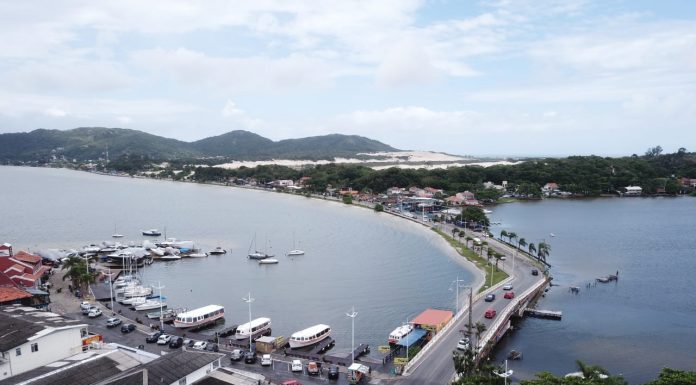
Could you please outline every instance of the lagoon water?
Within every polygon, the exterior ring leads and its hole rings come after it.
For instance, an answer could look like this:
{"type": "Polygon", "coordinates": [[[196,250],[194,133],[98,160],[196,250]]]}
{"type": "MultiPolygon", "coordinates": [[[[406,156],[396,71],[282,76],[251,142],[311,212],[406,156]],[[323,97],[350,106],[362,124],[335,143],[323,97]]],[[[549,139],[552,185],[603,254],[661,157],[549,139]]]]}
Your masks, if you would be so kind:
{"type": "Polygon", "coordinates": [[[498,360],[502,360],[509,350],[514,349],[524,352],[524,360],[509,363],[517,377],[528,377],[544,369],[559,375],[575,371],[575,359],[603,366],[614,374],[622,373],[631,384],[641,384],[655,378],[662,367],[696,370],[696,296],[694,290],[696,267],[696,198],[612,198],[584,200],[558,200],[500,205],[494,208],[490,218],[502,224],[492,228],[497,237],[501,230],[513,231],[535,244],[544,239],[550,243],[552,250],[549,260],[555,285],[539,303],[539,308],[563,311],[563,321],[525,319],[518,330],[506,337],[498,349],[498,360]],[[613,274],[619,270],[619,282],[586,287],[598,277],[613,274]],[[569,286],[580,286],[579,296],[569,293],[569,286]]]}
{"type": "Polygon", "coordinates": [[[353,305],[358,314],[355,320],[355,342],[376,346],[385,344],[389,331],[428,307],[454,309],[455,293],[448,289],[457,276],[470,282],[474,275],[465,269],[449,247],[440,237],[416,224],[370,210],[296,196],[228,187],[113,177],[59,169],[0,167],[0,180],[4,181],[0,194],[0,242],[11,242],[17,249],[79,248],[87,244],[109,240],[114,230],[127,236],[123,240],[143,240],[139,230],[153,228],[166,229],[168,236],[195,241],[197,246],[207,250],[220,246],[232,251],[226,255],[169,262],[158,262],[141,270],[146,283],[162,283],[169,305],[192,308],[213,303],[225,306],[228,325],[248,321],[248,307],[242,299],[250,291],[255,300],[251,306],[252,317],[268,316],[272,318],[274,335],[286,335],[318,323],[332,325],[337,351],[348,353],[351,342],[351,321],[346,315],[353,305]],[[255,233],[259,248],[275,254],[280,261],[278,265],[259,265],[245,257],[255,233]],[[299,248],[306,250],[305,256],[289,257],[282,255],[293,247],[293,232],[299,248]]]}

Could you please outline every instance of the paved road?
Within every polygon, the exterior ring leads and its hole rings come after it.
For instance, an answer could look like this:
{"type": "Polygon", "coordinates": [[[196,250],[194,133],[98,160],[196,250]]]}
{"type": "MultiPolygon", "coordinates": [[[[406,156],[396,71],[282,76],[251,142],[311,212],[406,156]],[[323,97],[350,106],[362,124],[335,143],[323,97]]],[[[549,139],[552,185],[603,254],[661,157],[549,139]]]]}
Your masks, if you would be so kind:
{"type": "MultiPolygon", "coordinates": [[[[462,336],[459,330],[465,330],[468,319],[468,314],[464,314],[453,327],[447,330],[438,344],[434,346],[415,368],[411,368],[410,375],[399,378],[398,384],[428,385],[433,384],[448,384],[455,372],[453,362],[452,355],[458,341],[462,336]]],[[[517,257],[515,263],[514,277],[510,283],[513,287],[513,291],[521,293],[529,288],[535,283],[543,279],[543,275],[535,276],[531,275],[532,264],[525,258],[517,257]]],[[[504,292],[502,288],[494,291],[496,298],[492,303],[486,302],[482,299],[473,304],[472,316],[473,324],[481,320],[488,328],[496,319],[485,319],[484,314],[488,308],[495,309],[499,314],[510,301],[503,298],[504,292]]],[[[477,237],[488,242],[490,247],[506,255],[506,260],[498,264],[505,270],[511,273],[512,269],[514,249],[494,239],[484,237],[482,234],[467,231],[468,236],[477,237]]],[[[468,296],[462,296],[460,291],[460,298],[463,302],[468,301],[468,296]]],[[[444,227],[442,231],[451,231],[450,228],[444,227]]]]}

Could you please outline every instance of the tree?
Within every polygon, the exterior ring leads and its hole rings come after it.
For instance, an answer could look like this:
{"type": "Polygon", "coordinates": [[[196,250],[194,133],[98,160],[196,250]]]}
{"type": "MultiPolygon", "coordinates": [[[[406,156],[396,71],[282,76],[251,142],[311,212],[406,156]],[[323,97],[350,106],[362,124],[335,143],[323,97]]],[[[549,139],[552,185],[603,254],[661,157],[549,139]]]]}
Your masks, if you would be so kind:
{"type": "Polygon", "coordinates": [[[514,232],[510,232],[508,233],[509,243],[512,243],[512,240],[517,238],[517,234],[514,232]]]}
{"type": "Polygon", "coordinates": [[[656,157],[662,154],[663,150],[661,146],[659,144],[658,146],[650,148],[646,151],[645,156],[651,158],[656,157]]]}
{"type": "Polygon", "coordinates": [[[95,281],[94,275],[88,269],[86,260],[77,256],[71,256],[62,265],[61,270],[67,270],[62,279],[65,280],[70,278],[72,285],[76,288],[86,289],[89,284],[95,281]]]}
{"type": "Polygon", "coordinates": [[[471,241],[473,241],[473,238],[469,236],[467,236],[465,237],[466,245],[467,249],[469,247],[468,244],[471,241]]]}
{"type": "Polygon", "coordinates": [[[684,371],[667,368],[663,368],[659,375],[657,379],[647,383],[644,385],[691,385],[696,384],[696,371],[684,371]]]}
{"type": "Polygon", "coordinates": [[[534,243],[529,243],[528,248],[529,254],[534,255],[536,252],[536,247],[534,243]]]}
{"type": "Polygon", "coordinates": [[[505,230],[501,230],[500,237],[501,241],[504,237],[508,237],[508,232],[505,230]]]}
{"type": "Polygon", "coordinates": [[[517,244],[517,250],[519,250],[521,246],[523,249],[523,247],[527,246],[527,242],[526,242],[525,238],[519,238],[517,244]]]}
{"type": "Polygon", "coordinates": [[[576,360],[576,364],[579,370],[582,374],[585,379],[600,379],[609,375],[608,371],[602,367],[597,365],[588,365],[583,362],[579,360],[576,360]]]}
{"type": "Polygon", "coordinates": [[[490,263],[490,261],[493,256],[495,252],[491,249],[489,248],[487,251],[487,259],[490,263]]]}
{"type": "Polygon", "coordinates": [[[480,342],[481,336],[487,329],[486,325],[483,322],[479,321],[474,324],[474,326],[475,332],[477,345],[475,346],[480,347],[480,342]]]}
{"type": "Polygon", "coordinates": [[[455,238],[456,234],[460,233],[458,228],[454,227],[451,232],[452,234],[452,238],[455,238]]]}
{"type": "Polygon", "coordinates": [[[352,195],[348,194],[345,194],[342,199],[343,203],[348,204],[352,204],[352,195]]]}
{"type": "Polygon", "coordinates": [[[484,227],[488,227],[490,225],[490,221],[484,212],[482,208],[474,206],[466,206],[462,209],[461,220],[469,223],[473,223],[475,222],[479,224],[484,227]]]}
{"type": "Polygon", "coordinates": [[[377,203],[374,207],[374,210],[377,212],[383,212],[384,208],[382,204],[377,203]]]}
{"type": "Polygon", "coordinates": [[[500,260],[504,257],[504,254],[497,252],[495,252],[495,260],[496,258],[495,264],[495,268],[497,272],[498,270],[498,264],[500,260]]]}
{"type": "Polygon", "coordinates": [[[546,259],[550,253],[551,249],[550,245],[543,241],[538,244],[537,255],[539,260],[545,263],[546,263],[546,259]]]}

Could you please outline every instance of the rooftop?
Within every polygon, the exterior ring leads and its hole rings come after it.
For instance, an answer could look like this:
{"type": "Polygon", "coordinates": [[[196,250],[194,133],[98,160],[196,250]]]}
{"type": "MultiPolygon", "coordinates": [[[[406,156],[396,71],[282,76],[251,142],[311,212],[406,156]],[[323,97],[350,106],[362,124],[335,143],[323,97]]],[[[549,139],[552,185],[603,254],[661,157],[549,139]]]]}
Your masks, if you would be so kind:
{"type": "Polygon", "coordinates": [[[143,384],[143,370],[147,371],[148,382],[152,384],[159,384],[161,383],[170,384],[203,367],[225,356],[223,354],[184,350],[179,350],[162,356],[150,362],[132,369],[125,373],[105,383],[112,385],[136,385],[143,384]]]}
{"type": "Polygon", "coordinates": [[[453,316],[453,312],[448,310],[427,309],[411,321],[412,324],[423,325],[439,325],[450,320],[453,316]]]}
{"type": "Polygon", "coordinates": [[[11,305],[0,309],[0,342],[0,351],[6,351],[24,343],[31,337],[45,329],[52,328],[57,328],[87,326],[78,321],[64,318],[57,314],[40,310],[30,307],[26,307],[11,305]]]}

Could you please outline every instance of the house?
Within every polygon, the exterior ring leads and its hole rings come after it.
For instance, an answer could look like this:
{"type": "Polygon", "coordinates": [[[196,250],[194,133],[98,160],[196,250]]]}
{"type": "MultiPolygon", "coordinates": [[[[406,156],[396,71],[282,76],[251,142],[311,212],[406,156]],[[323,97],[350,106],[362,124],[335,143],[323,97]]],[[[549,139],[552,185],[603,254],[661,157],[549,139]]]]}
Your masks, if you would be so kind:
{"type": "MultiPolygon", "coordinates": [[[[505,190],[506,187],[503,185],[497,185],[491,181],[489,181],[483,183],[484,188],[489,189],[495,189],[500,191],[505,190]]],[[[506,184],[507,184],[507,182],[503,182],[506,184]]]]}
{"type": "Polygon", "coordinates": [[[638,186],[627,186],[626,188],[625,186],[625,191],[624,195],[629,196],[638,196],[642,195],[642,188],[638,186]]]}
{"type": "Polygon", "coordinates": [[[339,195],[343,196],[347,195],[356,196],[360,193],[358,192],[360,191],[354,190],[350,187],[344,187],[340,189],[339,194],[339,195]]]}
{"type": "Polygon", "coordinates": [[[476,206],[480,204],[475,198],[474,194],[468,191],[464,191],[453,196],[446,198],[445,201],[451,204],[456,205],[472,205],[476,206]]]}
{"type": "Polygon", "coordinates": [[[41,278],[51,269],[42,264],[42,257],[22,251],[11,256],[0,256],[0,272],[4,273],[16,283],[26,288],[33,288],[37,289],[41,282],[41,278]]]}
{"type": "Polygon", "coordinates": [[[304,176],[299,179],[298,184],[300,186],[304,186],[308,185],[311,179],[312,178],[308,176],[304,176]]]}
{"type": "Polygon", "coordinates": [[[388,196],[399,195],[400,195],[404,194],[405,190],[405,189],[397,187],[389,187],[386,192],[388,196]]]}
{"type": "Polygon", "coordinates": [[[454,315],[452,311],[435,309],[429,308],[424,311],[413,319],[411,323],[414,327],[428,330],[434,333],[438,332],[452,319],[454,315]]]}
{"type": "Polygon", "coordinates": [[[31,299],[34,298],[32,294],[22,287],[18,285],[4,273],[0,271],[0,306],[18,304],[22,304],[28,306],[33,306],[31,299]]]}
{"type": "Polygon", "coordinates": [[[681,178],[680,181],[681,186],[696,188],[696,179],[690,178],[681,178]]]}
{"type": "Polygon", "coordinates": [[[142,365],[132,368],[109,379],[98,384],[108,385],[138,385],[153,384],[172,385],[185,385],[192,384],[202,379],[207,375],[221,367],[224,354],[185,350],[181,349],[164,355],[154,360],[142,365]]]}
{"type": "Polygon", "coordinates": [[[443,194],[443,190],[442,189],[438,189],[430,187],[427,187],[423,189],[434,196],[436,194],[443,194]]]}
{"type": "Polygon", "coordinates": [[[2,243],[4,244],[0,244],[0,257],[5,256],[12,256],[12,245],[8,243],[2,243]]]}
{"type": "Polygon", "coordinates": [[[57,314],[38,310],[30,307],[10,306],[0,309],[0,381],[82,352],[83,337],[88,335],[87,325],[78,321],[64,318],[57,314]]]}
{"type": "Polygon", "coordinates": [[[415,197],[422,198],[432,198],[434,194],[424,189],[419,188],[415,187],[410,187],[409,190],[410,194],[415,197]]]}
{"type": "Polygon", "coordinates": [[[294,186],[294,181],[292,180],[277,180],[272,183],[275,187],[289,187],[294,186]]]}
{"type": "Polygon", "coordinates": [[[550,183],[547,183],[541,188],[542,192],[543,193],[547,195],[552,193],[555,192],[559,191],[559,187],[557,183],[552,182],[548,182],[550,183]]]}

